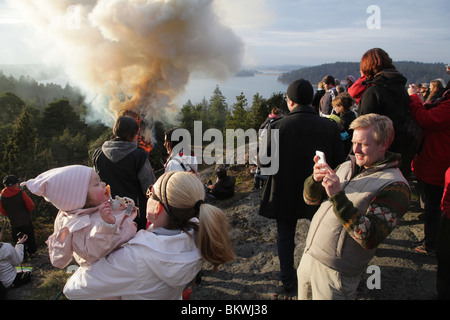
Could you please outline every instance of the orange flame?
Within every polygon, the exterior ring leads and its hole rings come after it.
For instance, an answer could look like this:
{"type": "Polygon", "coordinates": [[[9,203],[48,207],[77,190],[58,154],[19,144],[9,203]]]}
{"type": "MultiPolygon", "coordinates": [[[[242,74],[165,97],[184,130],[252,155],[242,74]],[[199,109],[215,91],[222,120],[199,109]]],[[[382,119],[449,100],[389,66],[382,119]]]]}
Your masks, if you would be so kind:
{"type": "Polygon", "coordinates": [[[149,154],[150,154],[153,148],[152,144],[150,141],[146,141],[146,140],[141,132],[142,126],[145,125],[136,112],[128,110],[127,110],[122,113],[126,115],[134,117],[137,121],[139,125],[139,130],[137,136],[137,142],[138,146],[149,154]]]}

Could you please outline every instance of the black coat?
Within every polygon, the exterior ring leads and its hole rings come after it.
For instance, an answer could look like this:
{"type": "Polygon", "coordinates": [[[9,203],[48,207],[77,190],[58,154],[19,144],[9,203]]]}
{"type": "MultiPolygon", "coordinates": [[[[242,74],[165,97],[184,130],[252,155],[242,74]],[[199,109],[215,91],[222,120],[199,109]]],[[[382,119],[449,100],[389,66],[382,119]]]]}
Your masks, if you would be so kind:
{"type": "Polygon", "coordinates": [[[368,87],[360,99],[359,115],[363,115],[371,113],[375,113],[389,117],[393,122],[395,133],[395,137],[390,149],[391,152],[401,153],[404,146],[404,135],[406,134],[405,121],[409,113],[409,105],[410,99],[406,87],[407,79],[398,71],[389,69],[383,71],[378,74],[371,80],[365,81],[363,84],[368,87]]]}
{"type": "Polygon", "coordinates": [[[302,218],[311,219],[317,207],[307,206],[303,199],[303,186],[305,179],[311,175],[313,170],[315,151],[319,150],[325,153],[328,165],[334,168],[345,160],[345,156],[342,143],[337,124],[329,119],[320,117],[310,106],[298,106],[283,118],[272,122],[267,133],[269,151],[273,142],[277,145],[279,152],[279,168],[277,174],[269,175],[263,191],[262,201],[260,207],[259,214],[265,217],[286,220],[294,220],[302,218]],[[278,143],[270,140],[271,132],[274,128],[279,130],[279,138],[278,143]]]}

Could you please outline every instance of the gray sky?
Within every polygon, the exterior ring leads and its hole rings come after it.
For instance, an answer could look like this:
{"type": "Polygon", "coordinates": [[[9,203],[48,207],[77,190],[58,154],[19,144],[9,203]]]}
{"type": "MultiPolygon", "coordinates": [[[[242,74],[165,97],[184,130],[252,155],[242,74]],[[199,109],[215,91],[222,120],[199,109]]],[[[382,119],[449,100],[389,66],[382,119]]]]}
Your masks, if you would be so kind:
{"type": "MultiPolygon", "coordinates": [[[[314,65],[338,61],[348,61],[357,62],[366,50],[375,47],[380,47],[386,50],[395,61],[404,60],[426,62],[450,63],[450,0],[404,0],[400,1],[384,0],[330,0],[326,1],[308,0],[216,0],[217,11],[224,24],[228,25],[243,41],[245,45],[244,65],[271,64],[287,64],[314,65]],[[366,12],[371,5],[376,5],[377,11],[366,12]]],[[[13,9],[7,4],[7,0],[0,0],[0,39],[2,46],[0,53],[0,64],[23,63],[40,63],[45,52],[52,49],[47,42],[43,47],[35,34],[36,28],[21,12],[13,9]]],[[[54,2],[69,4],[102,2],[91,0],[54,0],[54,2]]],[[[127,0],[131,2],[146,2],[137,0],[127,0]]]]}

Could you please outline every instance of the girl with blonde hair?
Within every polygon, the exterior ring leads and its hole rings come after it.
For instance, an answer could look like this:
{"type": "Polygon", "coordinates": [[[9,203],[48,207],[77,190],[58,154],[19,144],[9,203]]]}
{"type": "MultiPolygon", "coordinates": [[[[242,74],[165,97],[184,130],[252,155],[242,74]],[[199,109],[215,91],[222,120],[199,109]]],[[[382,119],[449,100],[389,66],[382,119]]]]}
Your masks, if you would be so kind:
{"type": "Polygon", "coordinates": [[[172,171],[162,175],[147,192],[147,216],[150,226],[145,230],[140,230],[133,239],[119,249],[87,268],[79,268],[66,284],[64,292],[69,299],[101,299],[110,298],[133,299],[181,299],[183,290],[187,284],[191,282],[202,268],[204,261],[211,263],[215,271],[221,264],[231,261],[235,258],[231,245],[228,220],[224,212],[217,207],[204,203],[205,192],[201,182],[194,174],[187,172],[172,171]]]}

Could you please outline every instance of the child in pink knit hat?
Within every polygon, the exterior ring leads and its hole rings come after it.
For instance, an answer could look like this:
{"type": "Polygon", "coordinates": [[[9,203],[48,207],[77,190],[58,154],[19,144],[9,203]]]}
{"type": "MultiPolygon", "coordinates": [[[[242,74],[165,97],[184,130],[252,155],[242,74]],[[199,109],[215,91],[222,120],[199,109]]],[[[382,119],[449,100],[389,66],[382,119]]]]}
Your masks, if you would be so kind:
{"type": "Polygon", "coordinates": [[[135,236],[137,230],[136,225],[133,221],[137,214],[137,210],[132,199],[118,197],[111,199],[108,186],[101,182],[98,175],[93,168],[79,165],[68,166],[52,169],[41,174],[35,178],[22,183],[33,193],[44,197],[46,201],[51,202],[59,211],[55,220],[54,231],[47,241],[51,263],[58,268],[65,268],[71,261],[73,256],[79,265],[89,265],[105,256],[135,236]]]}

